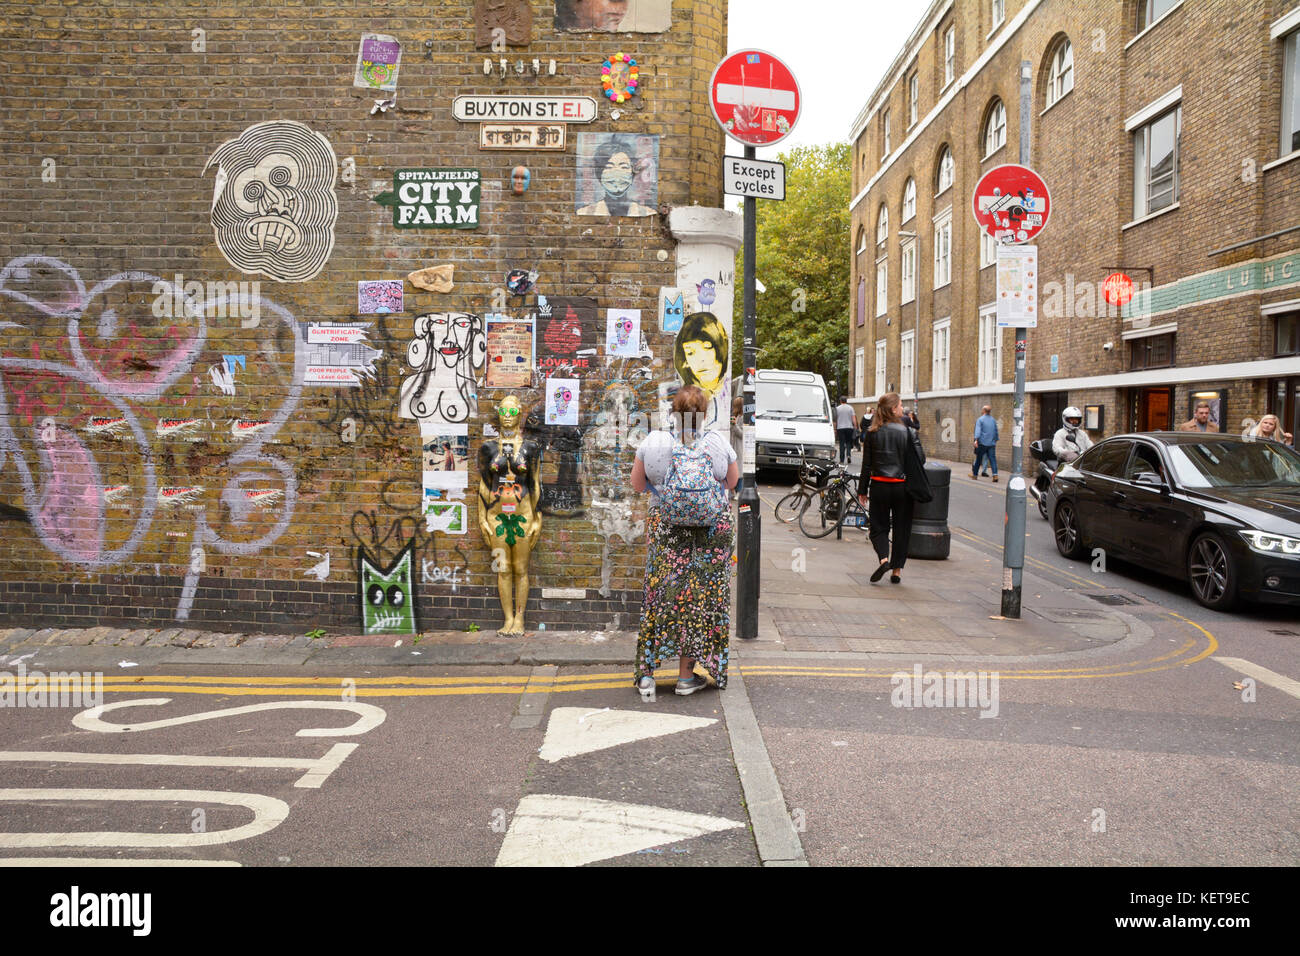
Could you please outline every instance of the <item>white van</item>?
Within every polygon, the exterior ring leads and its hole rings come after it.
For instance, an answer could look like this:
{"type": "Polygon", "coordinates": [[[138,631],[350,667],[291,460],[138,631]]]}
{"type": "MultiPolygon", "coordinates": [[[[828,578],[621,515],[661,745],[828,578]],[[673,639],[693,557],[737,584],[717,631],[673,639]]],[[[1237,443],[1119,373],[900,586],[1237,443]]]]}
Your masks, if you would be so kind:
{"type": "MultiPolygon", "coordinates": [[[[801,463],[800,448],[810,458],[832,463],[836,459],[837,443],[833,419],[833,409],[823,378],[818,374],[809,372],[761,369],[756,372],[756,464],[758,468],[796,470],[801,463]]],[[[734,389],[741,389],[740,379],[736,379],[734,389]]]]}

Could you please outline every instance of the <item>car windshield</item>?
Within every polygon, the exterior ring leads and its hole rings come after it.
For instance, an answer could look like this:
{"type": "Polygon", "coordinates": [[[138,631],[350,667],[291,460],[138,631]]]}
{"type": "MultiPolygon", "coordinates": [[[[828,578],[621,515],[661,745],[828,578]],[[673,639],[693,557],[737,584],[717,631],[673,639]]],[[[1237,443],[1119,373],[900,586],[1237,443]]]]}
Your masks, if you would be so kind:
{"type": "Polygon", "coordinates": [[[1177,480],[1183,486],[1196,488],[1236,486],[1300,486],[1300,455],[1288,447],[1270,441],[1238,442],[1208,440],[1201,442],[1182,444],[1170,444],[1167,448],[1177,480]]]}
{"type": "Polygon", "coordinates": [[[829,419],[830,411],[824,390],[811,385],[791,384],[759,381],[756,387],[756,412],[759,417],[824,421],[829,419]]]}

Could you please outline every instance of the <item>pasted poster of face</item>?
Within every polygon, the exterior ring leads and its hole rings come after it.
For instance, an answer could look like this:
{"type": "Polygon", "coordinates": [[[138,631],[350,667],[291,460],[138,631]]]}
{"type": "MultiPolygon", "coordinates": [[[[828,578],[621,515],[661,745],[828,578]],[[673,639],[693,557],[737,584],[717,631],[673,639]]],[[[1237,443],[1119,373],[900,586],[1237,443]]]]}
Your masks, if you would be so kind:
{"type": "Polygon", "coordinates": [[[555,26],[557,30],[577,32],[633,32],[656,33],[667,31],[671,26],[671,0],[556,0],[555,26]]]}
{"type": "Polygon", "coordinates": [[[518,388],[531,386],[534,348],[534,322],[532,317],[521,319],[498,314],[484,316],[487,345],[487,366],[485,383],[488,388],[518,388]]]}
{"type": "Polygon", "coordinates": [[[659,164],[659,136],[645,134],[579,133],[577,137],[576,214],[584,216],[617,216],[640,217],[655,215],[658,211],[657,179],[659,164]]]}
{"type": "Polygon", "coordinates": [[[606,334],[606,355],[614,357],[636,357],[640,350],[640,309],[608,309],[607,313],[606,334]]]}
{"type": "Polygon", "coordinates": [[[583,376],[594,367],[596,356],[597,300],[589,297],[539,297],[538,369],[547,375],[564,374],[583,376]]]}
{"type": "Polygon", "coordinates": [[[730,379],[728,374],[730,353],[730,338],[729,329],[720,318],[709,312],[696,312],[686,317],[676,337],[674,348],[674,366],[683,384],[700,386],[709,397],[710,402],[705,428],[729,429],[730,379]]]}
{"type": "Polygon", "coordinates": [[[485,363],[486,345],[480,316],[472,313],[428,313],[416,316],[413,322],[415,337],[408,347],[406,361],[411,373],[403,380],[400,388],[399,415],[404,418],[456,423],[467,422],[477,411],[477,383],[479,374],[485,363]]]}
{"type": "Polygon", "coordinates": [[[580,401],[579,380],[575,378],[547,378],[546,383],[546,425],[577,425],[580,401]]]}
{"type": "Polygon", "coordinates": [[[367,281],[363,280],[357,282],[358,292],[358,314],[394,313],[403,311],[404,287],[402,280],[383,280],[367,281]]]}
{"type": "Polygon", "coordinates": [[[421,429],[423,485],[425,489],[465,489],[468,485],[468,460],[469,450],[467,425],[450,425],[421,422],[421,429]]]}

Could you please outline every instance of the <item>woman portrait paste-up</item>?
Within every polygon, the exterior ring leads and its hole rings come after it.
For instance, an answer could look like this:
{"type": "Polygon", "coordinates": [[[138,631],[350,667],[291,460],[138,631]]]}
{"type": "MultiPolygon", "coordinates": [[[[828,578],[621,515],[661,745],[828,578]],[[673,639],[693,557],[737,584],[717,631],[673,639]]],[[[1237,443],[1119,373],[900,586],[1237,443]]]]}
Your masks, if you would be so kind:
{"type": "Polygon", "coordinates": [[[592,32],[638,32],[657,33],[667,31],[671,26],[671,0],[556,0],[555,29],[564,31],[592,32]]]}
{"type": "Polygon", "coordinates": [[[685,317],[674,344],[674,367],[682,384],[699,386],[710,398],[703,430],[728,430],[730,426],[730,382],[729,367],[731,340],[729,324],[710,312],[697,312],[685,317]]]}
{"type": "Polygon", "coordinates": [[[610,217],[617,216],[640,217],[655,215],[658,211],[657,180],[658,174],[659,136],[646,134],[578,133],[576,159],[577,164],[575,210],[577,215],[610,217]]]}

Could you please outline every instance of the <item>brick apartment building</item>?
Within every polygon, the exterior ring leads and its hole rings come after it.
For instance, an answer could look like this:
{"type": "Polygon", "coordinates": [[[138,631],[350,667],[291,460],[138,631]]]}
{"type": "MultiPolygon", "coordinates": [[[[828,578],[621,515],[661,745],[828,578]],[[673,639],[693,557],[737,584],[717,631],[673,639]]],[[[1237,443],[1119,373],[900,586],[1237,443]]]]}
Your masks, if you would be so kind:
{"type": "Polygon", "coordinates": [[[0,472],[0,619],[8,626],[128,626],[344,634],[412,625],[401,614],[414,607],[414,630],[496,629],[502,621],[492,537],[479,531],[477,453],[506,395],[521,401],[526,435],[542,444],[542,532],[531,558],[528,628],[634,628],[644,583],[644,498],[630,492],[633,441],[673,382],[674,338],[657,314],[661,287],[685,289],[688,313],[700,281],[716,281],[715,311],[729,328],[739,217],[720,210],[723,135],[709,107],[708,78],[725,51],[727,0],[646,0],[611,6],[593,23],[589,5],[550,0],[466,0],[158,5],[137,0],[86,0],[62,5],[6,4],[0,20],[0,472]],[[499,339],[509,360],[533,350],[523,376],[493,380],[485,367],[492,318],[532,322],[532,346],[517,324],[499,339]],[[617,357],[606,345],[609,309],[640,310],[640,337],[617,357]],[[622,101],[607,96],[602,76],[631,78],[623,53],[637,61],[639,87],[622,101]],[[401,624],[367,624],[362,609],[369,598],[392,606],[401,624]],[[403,415],[422,375],[427,408],[403,415]],[[629,201],[601,198],[606,174],[629,201]],[[627,157],[598,152],[617,133],[627,157]],[[362,587],[362,559],[385,583],[362,587]]]}
{"type": "Polygon", "coordinates": [[[1032,83],[1030,163],[1051,187],[1052,217],[1039,238],[1040,320],[1029,336],[1025,442],[1052,434],[1067,404],[1089,409],[1094,439],[1124,431],[1177,428],[1205,396],[1222,430],[1237,432],[1270,410],[1295,434],[1300,419],[1300,5],[1283,0],[934,0],[853,124],[851,381],[858,408],[890,389],[919,404],[923,438],[936,455],[970,461],[973,421],[987,402],[1002,423],[1004,456],[1009,456],[1014,332],[995,328],[995,248],[978,230],[970,206],[978,178],[997,165],[1019,162],[1020,63],[1029,61],[1032,83]],[[1128,274],[1140,290],[1123,309],[1106,305],[1101,286],[1117,270],[1128,274]]]}

